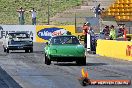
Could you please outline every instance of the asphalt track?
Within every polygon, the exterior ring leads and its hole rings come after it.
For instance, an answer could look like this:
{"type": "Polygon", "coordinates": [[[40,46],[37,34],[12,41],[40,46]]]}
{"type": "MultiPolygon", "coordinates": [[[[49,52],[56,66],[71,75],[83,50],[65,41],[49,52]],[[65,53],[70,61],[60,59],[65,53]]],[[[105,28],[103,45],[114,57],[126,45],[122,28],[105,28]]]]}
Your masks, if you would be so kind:
{"type": "Polygon", "coordinates": [[[132,80],[132,62],[124,61],[110,58],[102,57],[101,57],[97,55],[91,55],[87,54],[87,64],[86,66],[79,66],[74,63],[76,62],[68,63],[61,63],[51,62],[53,63],[49,66],[45,65],[44,62],[44,54],[43,52],[44,44],[34,43],[34,52],[32,53],[26,53],[23,51],[10,51],[10,53],[8,54],[3,52],[3,49],[1,44],[0,47],[0,88],[132,88],[132,85],[127,86],[125,85],[102,85],[91,85],[84,87],[81,86],[78,80],[81,75],[81,71],[82,67],[84,67],[86,71],[88,71],[90,80],[91,79],[128,79],[132,80]]]}

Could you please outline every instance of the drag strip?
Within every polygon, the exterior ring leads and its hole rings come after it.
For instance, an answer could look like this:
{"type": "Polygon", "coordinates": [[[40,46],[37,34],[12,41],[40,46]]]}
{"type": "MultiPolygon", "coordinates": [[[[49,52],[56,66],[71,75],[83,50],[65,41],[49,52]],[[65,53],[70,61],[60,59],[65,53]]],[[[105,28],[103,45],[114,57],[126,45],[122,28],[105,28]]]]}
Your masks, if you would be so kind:
{"type": "MultiPolygon", "coordinates": [[[[84,69],[88,71],[89,75],[89,78],[94,79],[132,79],[132,62],[125,61],[119,60],[110,59],[102,57],[100,57],[96,55],[91,55],[87,54],[87,64],[86,66],[77,66],[75,62],[67,63],[62,63],[52,62],[51,66],[50,64],[49,66],[44,64],[44,50],[45,44],[41,43],[34,43],[34,52],[32,53],[26,53],[23,51],[12,51],[8,54],[4,53],[3,51],[2,44],[0,47],[0,65],[3,70],[5,70],[8,76],[14,79],[10,79],[10,80],[14,80],[15,84],[19,86],[20,87],[11,87],[14,88],[39,88],[84,88],[79,84],[78,79],[81,75],[81,71],[82,67],[84,67],[84,69]]],[[[88,86],[85,88],[107,88],[105,87],[107,86],[88,86]]],[[[131,88],[132,87],[131,85],[129,86],[115,86],[113,87],[120,88],[126,88],[130,87],[131,88]]],[[[6,77],[2,76],[3,78],[1,79],[7,79],[6,77]]],[[[109,86],[106,87],[109,88],[114,88],[110,86],[109,86]]],[[[11,83],[9,80],[8,83],[11,83]]],[[[10,84],[5,84],[8,85],[10,84]]],[[[7,87],[2,87],[5,88],[7,87]]]]}

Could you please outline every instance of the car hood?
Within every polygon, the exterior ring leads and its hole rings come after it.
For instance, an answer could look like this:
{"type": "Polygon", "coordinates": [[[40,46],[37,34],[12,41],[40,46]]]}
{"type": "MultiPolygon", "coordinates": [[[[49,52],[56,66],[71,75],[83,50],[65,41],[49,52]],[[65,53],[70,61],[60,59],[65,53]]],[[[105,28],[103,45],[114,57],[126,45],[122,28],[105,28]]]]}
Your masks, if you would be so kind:
{"type": "Polygon", "coordinates": [[[53,55],[67,56],[84,56],[85,52],[85,50],[82,44],[81,46],[80,44],[78,45],[64,44],[66,45],[50,45],[50,51],[52,52],[49,52],[53,55]]]}

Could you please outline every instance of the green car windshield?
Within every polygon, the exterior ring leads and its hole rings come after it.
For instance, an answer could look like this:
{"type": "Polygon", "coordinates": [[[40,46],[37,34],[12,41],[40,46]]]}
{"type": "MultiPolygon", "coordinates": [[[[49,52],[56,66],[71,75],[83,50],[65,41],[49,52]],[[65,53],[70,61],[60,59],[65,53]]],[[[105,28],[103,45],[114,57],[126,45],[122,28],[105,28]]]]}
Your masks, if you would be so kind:
{"type": "Polygon", "coordinates": [[[54,44],[52,45],[56,44],[54,45],[59,44],[80,44],[78,39],[76,38],[78,37],[72,36],[56,36],[58,37],[53,37],[50,42],[50,44],[54,44]]]}

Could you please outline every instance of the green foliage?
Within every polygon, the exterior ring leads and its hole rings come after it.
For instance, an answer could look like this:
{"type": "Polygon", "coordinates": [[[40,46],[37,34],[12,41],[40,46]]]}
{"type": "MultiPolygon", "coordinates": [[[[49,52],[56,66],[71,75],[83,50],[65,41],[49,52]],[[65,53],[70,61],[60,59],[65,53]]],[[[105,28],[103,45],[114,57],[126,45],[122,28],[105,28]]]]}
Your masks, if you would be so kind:
{"type": "MultiPolygon", "coordinates": [[[[18,13],[15,11],[21,7],[23,7],[26,12],[25,13],[25,24],[29,24],[33,23],[31,21],[31,13],[28,11],[31,10],[33,6],[37,12],[37,24],[47,24],[48,12],[48,0],[4,0],[0,0],[0,24],[18,24],[18,13]]],[[[53,17],[56,13],[61,12],[65,10],[73,7],[76,6],[80,5],[82,0],[49,0],[50,1],[49,8],[50,17],[53,17]]]]}

